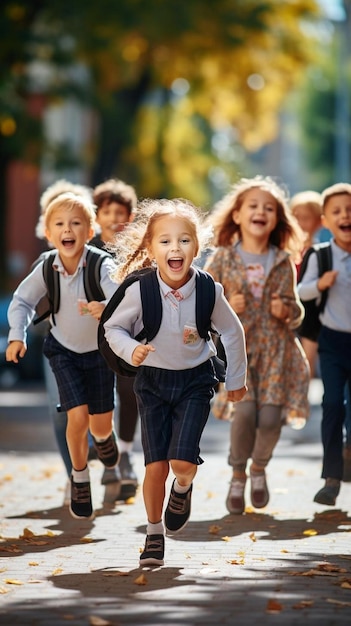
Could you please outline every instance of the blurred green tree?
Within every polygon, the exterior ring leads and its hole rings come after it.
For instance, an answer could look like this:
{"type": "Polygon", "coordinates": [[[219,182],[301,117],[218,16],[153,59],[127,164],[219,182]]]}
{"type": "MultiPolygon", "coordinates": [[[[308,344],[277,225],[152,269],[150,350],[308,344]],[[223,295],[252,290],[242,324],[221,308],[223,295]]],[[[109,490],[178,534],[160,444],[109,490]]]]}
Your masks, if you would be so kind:
{"type": "Polygon", "coordinates": [[[323,47],[323,53],[320,57],[318,66],[310,67],[306,74],[306,79],[296,98],[297,105],[296,109],[300,122],[301,145],[310,187],[321,191],[326,187],[342,180],[347,181],[350,176],[351,152],[351,41],[350,37],[351,19],[351,0],[344,0],[343,6],[345,13],[345,20],[333,23],[328,30],[329,45],[323,47]]]}
{"type": "MultiPolygon", "coordinates": [[[[167,150],[168,142],[174,139],[179,145],[177,132],[169,132],[167,146],[163,136],[169,125],[185,121],[186,135],[193,125],[195,144],[200,144],[199,135],[205,134],[199,118],[204,118],[212,129],[230,125],[236,128],[239,141],[251,151],[273,138],[277,131],[277,114],[284,99],[313,55],[314,41],[303,30],[304,21],[313,20],[319,12],[315,0],[292,0],[287,2],[248,0],[151,0],[101,0],[96,4],[83,0],[39,0],[32,2],[4,0],[1,10],[1,68],[3,76],[0,92],[2,115],[9,115],[3,126],[1,154],[12,156],[19,153],[24,158],[37,156],[42,138],[35,123],[32,129],[22,124],[27,112],[26,96],[34,89],[41,89],[49,101],[69,94],[90,103],[97,112],[99,124],[98,142],[90,154],[93,184],[116,171],[132,168],[137,172],[143,169],[143,152],[163,165],[161,189],[167,187],[167,170],[179,156],[179,150],[167,150]],[[73,74],[63,69],[82,62],[90,71],[90,83],[80,86],[73,74]],[[189,87],[183,97],[177,97],[173,87],[180,78],[189,87]],[[145,128],[146,117],[153,128],[145,128]],[[28,139],[36,145],[28,150],[28,139]],[[166,109],[159,117],[160,108],[166,109]]],[[[193,156],[191,149],[185,166],[193,156]]]]}
{"type": "MultiPolygon", "coordinates": [[[[95,140],[79,158],[90,173],[92,186],[109,176],[119,176],[136,185],[139,195],[183,195],[202,205],[212,201],[208,172],[219,161],[211,141],[214,133],[232,133],[234,145],[251,151],[274,139],[278,131],[278,114],[284,100],[316,53],[314,36],[304,27],[318,19],[319,9],[317,0],[215,0],[100,0],[94,3],[83,0],[3,0],[0,10],[0,157],[3,174],[10,159],[19,158],[38,164],[43,153],[45,139],[40,119],[32,113],[29,104],[32,93],[40,93],[48,104],[71,96],[95,110],[97,125],[95,140]],[[82,83],[72,69],[80,64],[89,70],[89,80],[82,83]]],[[[228,156],[219,160],[233,171],[233,159],[228,156]]],[[[62,163],[65,146],[58,146],[57,163],[62,163]]],[[[0,181],[1,202],[5,205],[4,180],[0,181]]],[[[67,161],[72,161],[72,155],[66,154],[67,161]]]]}

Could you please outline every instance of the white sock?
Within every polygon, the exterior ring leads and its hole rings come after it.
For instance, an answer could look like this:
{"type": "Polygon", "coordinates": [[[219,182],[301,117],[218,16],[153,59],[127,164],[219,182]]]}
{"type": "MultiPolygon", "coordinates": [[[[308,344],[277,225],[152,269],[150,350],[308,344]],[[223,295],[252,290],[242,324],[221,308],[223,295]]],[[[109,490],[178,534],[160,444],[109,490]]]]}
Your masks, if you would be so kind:
{"type": "Polygon", "coordinates": [[[77,483],[82,483],[91,481],[90,480],[89,473],[89,469],[87,465],[84,469],[79,471],[72,468],[72,473],[73,481],[77,483]]]}
{"type": "Polygon", "coordinates": [[[164,526],[162,520],[161,521],[157,523],[153,523],[149,522],[147,524],[147,535],[164,534],[164,526]]]}
{"type": "Polygon", "coordinates": [[[176,479],[174,483],[173,487],[176,493],[182,494],[187,493],[190,487],[190,485],[185,486],[181,486],[176,479]]]}
{"type": "Polygon", "coordinates": [[[120,453],[129,452],[131,452],[133,447],[133,441],[131,442],[127,442],[120,439],[119,440],[119,449],[120,453]]]}

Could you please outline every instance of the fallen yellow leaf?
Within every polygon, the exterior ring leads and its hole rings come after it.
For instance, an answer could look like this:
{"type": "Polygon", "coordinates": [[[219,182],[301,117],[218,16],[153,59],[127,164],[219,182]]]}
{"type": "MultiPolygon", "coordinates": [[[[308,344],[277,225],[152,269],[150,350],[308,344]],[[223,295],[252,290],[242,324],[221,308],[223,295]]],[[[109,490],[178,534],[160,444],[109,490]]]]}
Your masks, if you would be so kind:
{"type": "Polygon", "coordinates": [[[24,528],[23,533],[20,537],[21,538],[27,538],[34,537],[35,535],[30,529],[26,528],[24,528]]]}
{"type": "Polygon", "coordinates": [[[307,530],[303,531],[303,535],[310,536],[314,536],[318,534],[318,532],[314,529],[305,529],[307,530]]]}
{"type": "Polygon", "coordinates": [[[283,610],[283,606],[277,601],[273,599],[269,599],[267,603],[266,610],[266,612],[271,613],[278,613],[282,611],[283,610]]]}
{"type": "Polygon", "coordinates": [[[25,584],[21,581],[17,579],[5,579],[5,581],[3,581],[7,584],[18,585],[22,585],[25,584]]]}
{"type": "Polygon", "coordinates": [[[214,535],[218,534],[221,529],[221,527],[217,525],[211,525],[208,530],[209,534],[214,534],[214,535]]]}
{"type": "Polygon", "coordinates": [[[339,606],[346,606],[350,607],[351,606],[351,602],[340,601],[335,599],[329,598],[328,598],[325,600],[329,603],[335,604],[339,606]]]}
{"type": "Polygon", "coordinates": [[[113,626],[112,622],[109,621],[104,619],[97,616],[89,616],[89,622],[91,626],[113,626]]]}
{"type": "Polygon", "coordinates": [[[315,601],[309,600],[303,600],[298,603],[292,606],[294,607],[291,608],[296,609],[301,609],[313,606],[314,602],[315,601]]]}
{"type": "Polygon", "coordinates": [[[252,532],[249,536],[250,539],[254,542],[258,541],[257,540],[254,532],[252,532]]]}
{"type": "Polygon", "coordinates": [[[132,497],[130,497],[125,500],[125,504],[130,505],[136,504],[135,503],[135,499],[132,495],[132,497]]]}
{"type": "Polygon", "coordinates": [[[38,562],[32,561],[33,562],[29,562],[28,565],[31,566],[38,566],[39,564],[38,562]]]}
{"type": "Polygon", "coordinates": [[[148,583],[147,579],[144,574],[143,573],[134,580],[134,584],[141,585],[146,585],[148,583]]]}

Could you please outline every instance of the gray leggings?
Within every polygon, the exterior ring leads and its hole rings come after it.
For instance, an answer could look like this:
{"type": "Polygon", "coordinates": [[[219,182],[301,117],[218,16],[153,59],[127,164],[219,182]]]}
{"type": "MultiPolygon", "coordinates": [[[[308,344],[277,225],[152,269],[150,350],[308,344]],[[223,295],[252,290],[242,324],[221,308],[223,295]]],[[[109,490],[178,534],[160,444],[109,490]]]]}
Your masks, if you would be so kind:
{"type": "Polygon", "coordinates": [[[254,463],[261,467],[266,467],[272,456],[273,451],[279,439],[282,427],[281,416],[282,407],[273,405],[265,405],[257,412],[256,402],[241,402],[236,404],[234,417],[231,424],[230,441],[230,450],[228,459],[228,463],[232,466],[234,470],[245,471],[246,469],[247,461],[251,458],[254,463]]]}

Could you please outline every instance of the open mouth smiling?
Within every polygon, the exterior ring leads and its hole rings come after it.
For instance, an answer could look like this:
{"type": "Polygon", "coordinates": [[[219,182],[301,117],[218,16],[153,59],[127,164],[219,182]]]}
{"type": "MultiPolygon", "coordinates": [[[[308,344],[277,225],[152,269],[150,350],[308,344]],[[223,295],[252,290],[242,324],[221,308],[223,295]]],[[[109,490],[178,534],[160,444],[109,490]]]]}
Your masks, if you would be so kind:
{"type": "Polygon", "coordinates": [[[267,223],[263,220],[255,219],[257,220],[252,220],[252,222],[254,225],[265,226],[266,224],[267,223]]]}
{"type": "Polygon", "coordinates": [[[169,267],[173,270],[178,270],[182,268],[183,264],[183,260],[179,258],[175,259],[169,259],[168,262],[169,267]]]}
{"type": "Polygon", "coordinates": [[[65,247],[72,247],[74,245],[75,241],[74,239],[66,239],[62,240],[62,245],[65,247]]]}
{"type": "Polygon", "coordinates": [[[351,223],[347,223],[347,224],[340,225],[339,227],[342,232],[349,233],[351,232],[351,223]]]}

